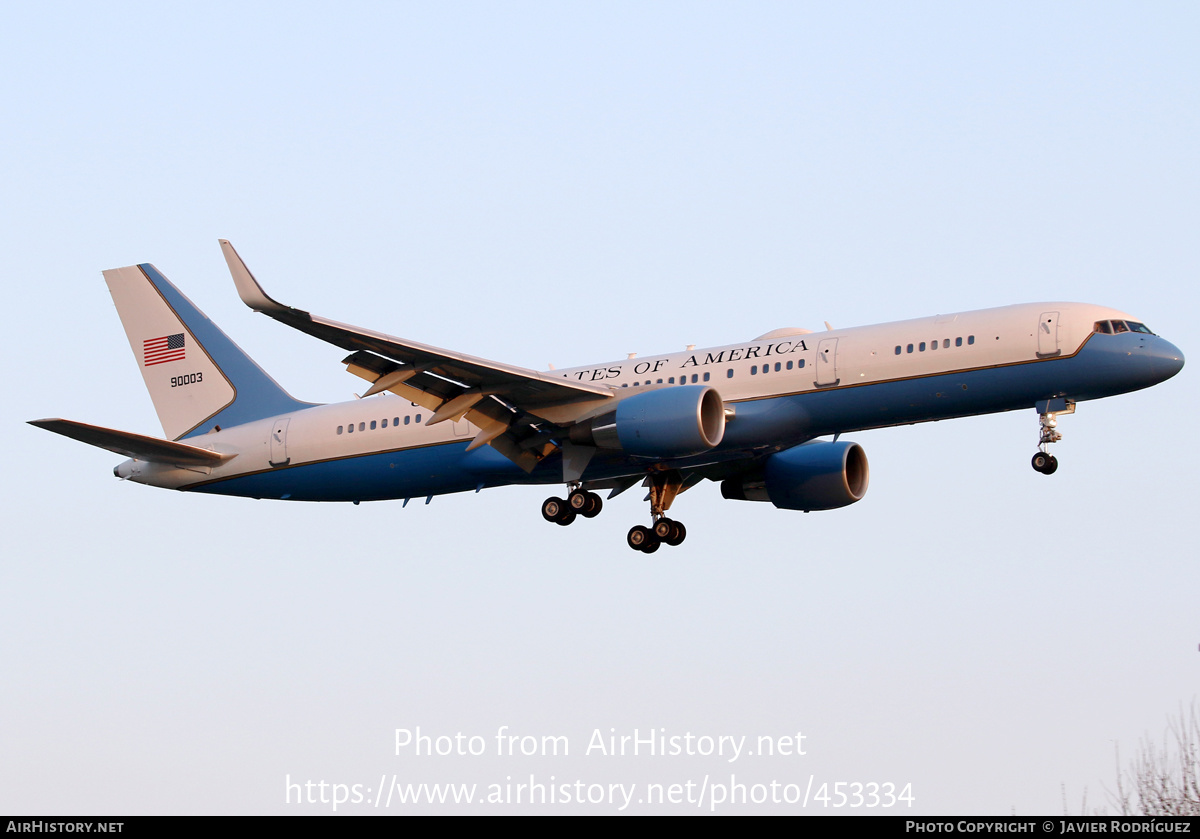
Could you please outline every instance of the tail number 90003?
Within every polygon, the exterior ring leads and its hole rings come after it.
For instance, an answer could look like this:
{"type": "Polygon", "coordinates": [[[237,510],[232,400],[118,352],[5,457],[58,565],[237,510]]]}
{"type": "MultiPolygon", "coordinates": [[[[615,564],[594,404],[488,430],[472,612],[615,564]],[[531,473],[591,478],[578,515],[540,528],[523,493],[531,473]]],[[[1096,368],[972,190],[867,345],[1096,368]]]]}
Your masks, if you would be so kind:
{"type": "Polygon", "coordinates": [[[185,386],[202,382],[202,372],[193,372],[195,373],[184,374],[177,376],[170,377],[170,385],[172,388],[185,386]]]}

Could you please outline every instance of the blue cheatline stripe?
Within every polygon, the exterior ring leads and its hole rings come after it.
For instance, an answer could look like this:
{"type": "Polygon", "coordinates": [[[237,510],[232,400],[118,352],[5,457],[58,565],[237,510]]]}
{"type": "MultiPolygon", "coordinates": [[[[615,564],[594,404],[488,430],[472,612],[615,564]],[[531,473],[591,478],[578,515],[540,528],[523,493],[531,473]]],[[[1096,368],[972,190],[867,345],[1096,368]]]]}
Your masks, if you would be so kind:
{"type": "Polygon", "coordinates": [[[343,458],[266,471],[195,486],[190,491],[258,498],[309,501],[368,501],[443,494],[473,490],[480,486],[502,486],[520,482],[528,476],[519,468],[489,446],[466,452],[466,443],[453,443],[343,458]]]}
{"type": "Polygon", "coordinates": [[[184,439],[205,434],[215,425],[228,427],[312,407],[316,404],[295,400],[181,292],[151,264],[145,263],[138,266],[235,388],[234,402],[179,437],[184,439]]]}

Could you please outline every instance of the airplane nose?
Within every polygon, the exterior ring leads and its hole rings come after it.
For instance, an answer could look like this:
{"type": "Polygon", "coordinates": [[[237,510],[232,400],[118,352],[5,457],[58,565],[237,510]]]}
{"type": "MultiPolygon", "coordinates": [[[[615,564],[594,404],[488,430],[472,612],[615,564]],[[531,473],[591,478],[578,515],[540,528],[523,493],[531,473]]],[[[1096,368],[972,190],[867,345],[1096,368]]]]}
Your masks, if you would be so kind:
{"type": "Polygon", "coordinates": [[[1185,361],[1183,354],[1179,349],[1169,342],[1156,336],[1150,348],[1153,368],[1157,381],[1164,381],[1176,375],[1183,368],[1185,361]]]}

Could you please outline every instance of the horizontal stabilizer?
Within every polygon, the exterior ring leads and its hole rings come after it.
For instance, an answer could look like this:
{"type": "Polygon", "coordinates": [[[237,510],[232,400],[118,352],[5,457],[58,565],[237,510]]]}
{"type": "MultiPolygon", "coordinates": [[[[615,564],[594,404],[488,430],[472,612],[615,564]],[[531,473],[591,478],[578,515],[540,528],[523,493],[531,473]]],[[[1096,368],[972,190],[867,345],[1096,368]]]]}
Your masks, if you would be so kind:
{"type": "Polygon", "coordinates": [[[233,454],[224,454],[185,444],[133,433],[56,418],[28,421],[31,425],[135,459],[184,467],[214,467],[237,456],[233,454]]]}

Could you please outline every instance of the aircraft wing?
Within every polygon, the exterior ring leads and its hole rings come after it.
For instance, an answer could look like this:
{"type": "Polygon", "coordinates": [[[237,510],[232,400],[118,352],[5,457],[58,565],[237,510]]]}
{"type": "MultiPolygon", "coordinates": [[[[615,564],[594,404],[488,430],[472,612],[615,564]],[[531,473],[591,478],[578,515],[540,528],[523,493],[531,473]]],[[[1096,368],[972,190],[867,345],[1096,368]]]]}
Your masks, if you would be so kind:
{"type": "Polygon", "coordinates": [[[482,429],[471,447],[489,443],[528,470],[551,449],[543,433],[530,433],[530,417],[553,422],[567,422],[615,395],[609,387],[569,380],[564,377],[500,363],[333,321],[280,303],[267,295],[227,239],[219,242],[241,299],[247,306],[289,326],[352,352],[344,361],[351,372],[373,383],[364,396],[388,390],[434,412],[427,425],[466,417],[482,429]]]}
{"type": "Polygon", "coordinates": [[[306,333],[348,350],[372,353],[390,360],[413,374],[406,382],[412,387],[446,398],[457,398],[466,390],[488,391],[485,395],[499,395],[516,406],[534,413],[537,406],[612,397],[613,393],[610,387],[571,381],[562,377],[492,361],[333,321],[277,302],[266,294],[228,241],[221,239],[220,243],[241,299],[251,308],[306,333]]]}

